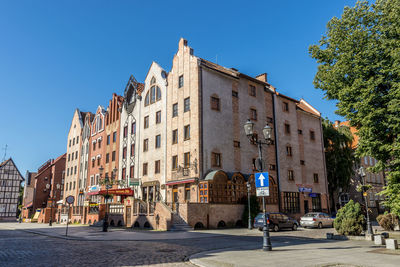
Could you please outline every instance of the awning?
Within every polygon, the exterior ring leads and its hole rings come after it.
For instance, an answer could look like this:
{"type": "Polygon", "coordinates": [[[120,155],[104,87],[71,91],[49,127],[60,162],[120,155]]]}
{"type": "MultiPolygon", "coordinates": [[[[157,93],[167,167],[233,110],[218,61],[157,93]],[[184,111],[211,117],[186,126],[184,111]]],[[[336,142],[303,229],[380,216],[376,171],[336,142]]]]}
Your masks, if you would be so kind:
{"type": "MultiPolygon", "coordinates": [[[[125,195],[132,196],[133,194],[133,190],[129,188],[125,188],[121,189],[110,189],[108,190],[108,194],[117,195],[125,195]]],[[[107,194],[107,190],[102,190],[96,193],[99,193],[97,194],[105,195],[107,194]]]]}
{"type": "Polygon", "coordinates": [[[190,179],[180,180],[170,181],[165,184],[168,186],[179,184],[192,183],[193,183],[197,180],[193,178],[190,179]]]}

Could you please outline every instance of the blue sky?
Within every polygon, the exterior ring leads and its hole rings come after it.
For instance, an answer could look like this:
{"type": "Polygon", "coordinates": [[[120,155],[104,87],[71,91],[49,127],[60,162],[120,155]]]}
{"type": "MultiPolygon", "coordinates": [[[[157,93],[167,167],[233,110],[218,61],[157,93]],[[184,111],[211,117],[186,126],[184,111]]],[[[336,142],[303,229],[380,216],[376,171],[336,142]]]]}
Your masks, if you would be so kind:
{"type": "MultiPolygon", "coordinates": [[[[327,22],[334,16],[340,16],[345,5],[354,6],[355,1],[334,0],[328,1],[315,0],[301,1],[126,1],[24,1],[0,1],[0,112],[1,116],[0,147],[8,146],[7,157],[12,156],[23,175],[28,170],[35,170],[49,158],[55,158],[66,151],[67,135],[75,108],[94,112],[99,104],[106,106],[114,91],[121,95],[131,73],[142,82],[152,61],[157,61],[166,71],[170,70],[173,56],[177,49],[179,37],[186,38],[197,56],[210,60],[227,67],[234,67],[251,77],[267,71],[269,81],[280,92],[294,98],[304,98],[331,120],[342,119],[334,114],[335,102],[323,100],[323,92],[314,88],[312,82],[318,65],[309,57],[308,46],[317,42],[325,31],[327,22]]],[[[4,150],[0,150],[0,161],[3,157],[4,150]]]]}

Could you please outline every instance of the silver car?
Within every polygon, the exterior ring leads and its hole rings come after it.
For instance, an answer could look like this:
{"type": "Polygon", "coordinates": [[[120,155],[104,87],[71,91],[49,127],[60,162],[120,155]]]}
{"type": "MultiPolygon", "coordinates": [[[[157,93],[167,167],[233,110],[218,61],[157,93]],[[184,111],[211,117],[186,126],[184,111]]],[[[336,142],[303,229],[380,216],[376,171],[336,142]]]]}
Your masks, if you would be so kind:
{"type": "Polygon", "coordinates": [[[332,217],[325,213],[319,212],[310,212],[312,213],[308,213],[301,217],[300,221],[300,225],[305,228],[310,227],[317,227],[321,229],[321,228],[326,227],[333,227],[333,223],[334,219],[332,217]]]}

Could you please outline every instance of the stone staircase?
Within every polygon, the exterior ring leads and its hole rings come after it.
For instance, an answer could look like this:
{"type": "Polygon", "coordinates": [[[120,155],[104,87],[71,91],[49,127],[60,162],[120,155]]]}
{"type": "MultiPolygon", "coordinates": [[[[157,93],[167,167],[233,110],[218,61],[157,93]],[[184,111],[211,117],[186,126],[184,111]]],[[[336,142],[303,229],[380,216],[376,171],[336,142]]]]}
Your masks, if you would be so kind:
{"type": "Polygon", "coordinates": [[[172,225],[170,229],[170,231],[186,231],[193,230],[187,223],[179,214],[180,213],[173,212],[172,215],[172,221],[173,221],[172,225]]]}

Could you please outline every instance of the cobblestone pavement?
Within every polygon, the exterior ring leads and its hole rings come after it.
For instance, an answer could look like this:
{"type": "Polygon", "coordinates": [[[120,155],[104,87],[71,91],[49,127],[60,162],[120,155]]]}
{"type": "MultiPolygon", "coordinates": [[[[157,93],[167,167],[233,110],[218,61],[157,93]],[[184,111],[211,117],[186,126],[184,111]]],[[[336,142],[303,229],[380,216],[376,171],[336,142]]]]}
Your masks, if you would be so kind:
{"type": "MultiPolygon", "coordinates": [[[[44,225],[32,224],[15,224],[13,228],[8,224],[0,224],[0,266],[125,266],[141,266],[145,265],[160,266],[185,266],[192,265],[187,261],[189,256],[201,252],[234,247],[254,247],[262,244],[262,232],[255,230],[239,229],[213,230],[190,232],[186,235],[180,234],[178,239],[176,233],[166,232],[147,232],[148,240],[139,240],[135,241],[121,240],[101,240],[102,236],[109,237],[113,234],[117,236],[138,234],[131,231],[123,231],[115,229],[114,233],[102,233],[100,228],[75,227],[74,230],[82,234],[86,231],[89,237],[96,231],[96,240],[68,240],[58,237],[52,237],[26,232],[29,227],[46,229],[44,225]],[[162,239],[154,239],[158,234],[162,239]]],[[[334,229],[300,229],[296,231],[283,231],[276,233],[271,233],[272,243],[299,245],[308,243],[319,242],[324,238],[327,232],[333,232],[334,229]]],[[[46,228],[56,232],[60,230],[55,228],[46,228]]],[[[140,236],[146,236],[146,232],[141,231],[140,236]]]]}

